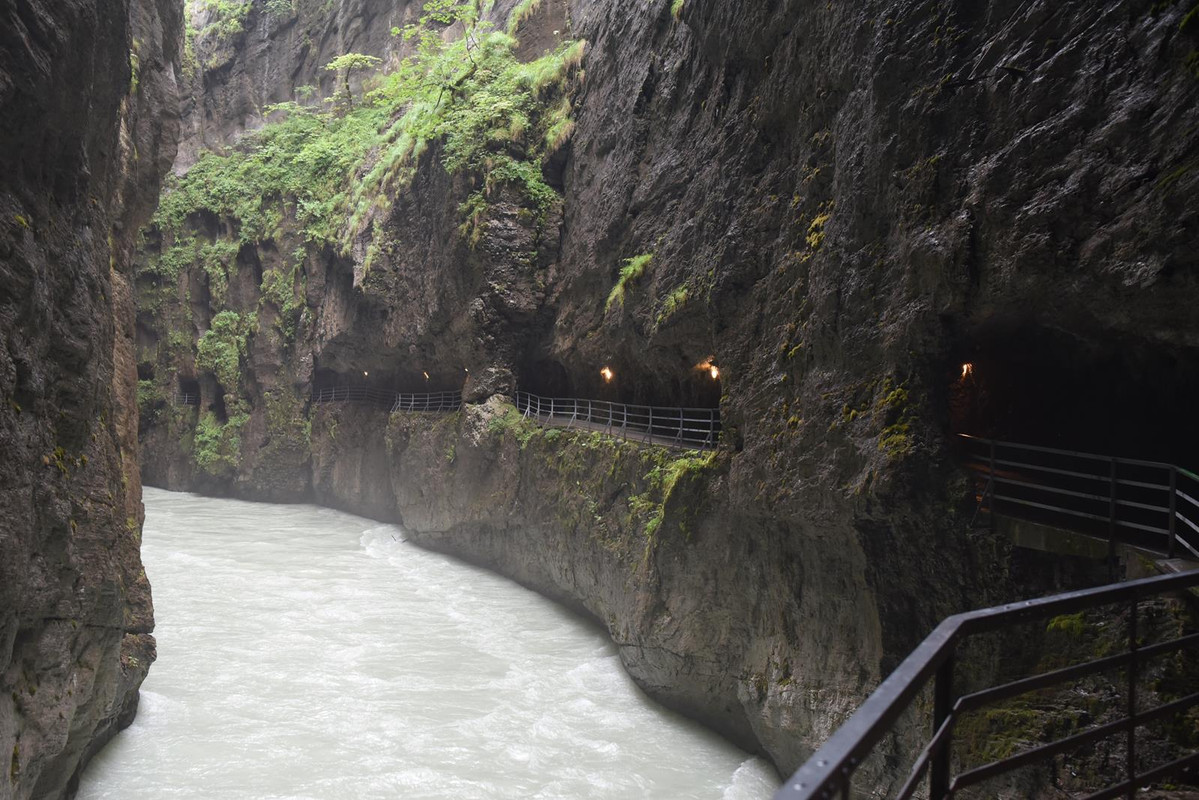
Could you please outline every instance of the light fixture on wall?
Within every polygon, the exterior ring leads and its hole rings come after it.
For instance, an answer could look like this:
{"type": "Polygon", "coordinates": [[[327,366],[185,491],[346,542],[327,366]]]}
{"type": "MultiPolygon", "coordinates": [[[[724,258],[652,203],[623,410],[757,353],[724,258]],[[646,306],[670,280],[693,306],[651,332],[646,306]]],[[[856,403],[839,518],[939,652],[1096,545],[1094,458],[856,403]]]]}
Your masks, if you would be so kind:
{"type": "Polygon", "coordinates": [[[961,365],[961,374],[962,380],[972,375],[974,371],[974,364],[968,362],[961,365]]]}
{"type": "Polygon", "coordinates": [[[424,379],[427,381],[430,380],[430,377],[428,373],[427,372],[423,372],[424,379]]]}
{"type": "Polygon", "coordinates": [[[611,382],[614,377],[614,373],[610,367],[605,366],[601,369],[600,373],[603,378],[605,382],[611,382]]]}
{"type": "Polygon", "coordinates": [[[714,356],[709,358],[695,365],[694,368],[700,371],[708,374],[711,379],[715,380],[719,380],[721,372],[717,365],[714,362],[714,356]]]}
{"type": "Polygon", "coordinates": [[[364,371],[363,373],[364,377],[368,377],[369,373],[368,371],[364,371]]]}

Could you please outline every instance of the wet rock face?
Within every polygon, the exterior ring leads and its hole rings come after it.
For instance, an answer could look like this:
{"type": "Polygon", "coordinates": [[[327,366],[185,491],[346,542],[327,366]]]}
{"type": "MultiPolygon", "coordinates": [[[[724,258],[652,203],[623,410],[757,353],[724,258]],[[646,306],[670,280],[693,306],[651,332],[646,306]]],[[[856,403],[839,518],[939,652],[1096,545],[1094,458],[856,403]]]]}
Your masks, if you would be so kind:
{"type": "Polygon", "coordinates": [[[174,74],[181,18],[171,2],[138,2],[111,7],[83,0],[72,2],[0,2],[0,343],[0,460],[4,465],[0,504],[0,798],[56,798],[69,793],[85,760],[135,713],[138,687],[154,657],[152,602],[139,554],[142,513],[138,478],[130,268],[135,233],[153,207],[161,178],[172,160],[177,123],[174,74]],[[136,54],[136,76],[130,69],[131,52],[136,54]]]}
{"type": "MultiPolygon", "coordinates": [[[[962,393],[977,392],[971,429],[1023,439],[1055,427],[1030,422],[1057,414],[1066,443],[1083,449],[1108,410],[1098,392],[1046,393],[1030,376],[1078,374],[1116,350],[1147,387],[1162,363],[1185,375],[1199,360],[1194,324],[1199,82],[1192,73],[1197,30],[1182,25],[1186,4],[949,2],[934,5],[682,2],[546,3],[526,41],[549,40],[563,23],[589,42],[570,145],[544,167],[561,200],[537,227],[515,197],[496,197],[472,247],[459,230],[467,180],[447,175],[432,151],[376,221],[378,238],[358,241],[350,254],[308,253],[302,265],[304,309],[291,342],[276,336],[270,304],[247,348],[241,390],[251,406],[239,466],[218,482],[195,474],[185,443],[196,425],[188,409],[163,410],[146,432],[148,482],[258,497],[314,500],[402,522],[417,540],[500,570],[603,621],[633,676],[653,694],[793,769],[943,615],[1003,598],[1011,588],[1004,545],[966,536],[972,501],[947,441],[962,393]],[[703,466],[610,448],[591,439],[515,430],[494,397],[518,384],[548,394],[679,405],[719,402],[726,431],[719,460],[703,466]],[[400,420],[376,409],[304,405],[307,393],[324,379],[405,390],[463,388],[471,407],[458,418],[400,420]],[[609,298],[630,258],[643,265],[617,302],[609,298]],[[679,469],[686,491],[649,503],[679,469]],[[282,425],[284,406],[310,426],[301,431],[282,425]],[[962,362],[973,361],[975,385],[959,381],[962,362]],[[718,385],[699,366],[719,364],[718,385]]],[[[202,270],[191,270],[176,288],[189,313],[146,318],[143,358],[200,385],[207,405],[220,393],[187,357],[161,358],[173,332],[190,344],[212,319],[202,270]],[[195,319],[195,327],[172,329],[162,319],[195,319]]],[[[256,265],[278,265],[295,246],[291,232],[247,255],[230,295],[238,312],[260,313],[256,265]]],[[[1121,388],[1121,407],[1167,418],[1182,406],[1154,406],[1121,388]]],[[[234,53],[227,74],[266,74],[234,53]]]]}
{"type": "Polygon", "coordinates": [[[189,91],[184,95],[183,135],[175,167],[180,173],[190,167],[204,149],[218,149],[236,141],[244,131],[262,126],[264,108],[273,103],[303,98],[295,89],[307,86],[332,96],[337,76],[322,67],[344,52],[356,52],[389,58],[396,40],[390,29],[407,24],[411,2],[387,0],[352,0],[331,4],[318,0],[277,3],[260,2],[228,4],[246,9],[243,14],[196,8],[188,25],[183,77],[189,91]]]}

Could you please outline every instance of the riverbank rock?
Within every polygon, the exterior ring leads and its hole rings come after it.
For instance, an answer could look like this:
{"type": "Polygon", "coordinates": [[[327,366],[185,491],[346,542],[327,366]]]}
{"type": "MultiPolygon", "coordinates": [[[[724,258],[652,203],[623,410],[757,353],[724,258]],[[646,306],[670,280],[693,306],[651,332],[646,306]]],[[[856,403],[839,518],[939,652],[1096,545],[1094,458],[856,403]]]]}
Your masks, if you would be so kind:
{"type": "Polygon", "coordinates": [[[174,3],[149,0],[111,4],[76,2],[0,2],[0,343],[0,460],[4,465],[0,501],[0,799],[55,798],[70,795],[84,762],[135,714],[139,687],[155,655],[151,591],[139,555],[142,514],[139,482],[131,256],[137,231],[154,208],[161,178],[172,162],[178,125],[175,74],[182,19],[174,3]]]}

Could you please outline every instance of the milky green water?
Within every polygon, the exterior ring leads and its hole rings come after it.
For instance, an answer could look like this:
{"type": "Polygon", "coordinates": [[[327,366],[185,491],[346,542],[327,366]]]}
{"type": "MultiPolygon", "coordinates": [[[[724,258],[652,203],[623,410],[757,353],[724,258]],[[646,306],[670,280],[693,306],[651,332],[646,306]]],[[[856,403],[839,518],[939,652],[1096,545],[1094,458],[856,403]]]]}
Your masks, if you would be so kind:
{"type": "Polygon", "coordinates": [[[143,686],[139,718],[92,761],[82,781],[80,800],[308,798],[768,798],[779,783],[768,765],[645,698],[621,670],[615,650],[598,629],[507,580],[404,543],[400,528],[312,506],[280,506],[217,500],[147,489],[143,558],[154,589],[159,657],[143,686]]]}

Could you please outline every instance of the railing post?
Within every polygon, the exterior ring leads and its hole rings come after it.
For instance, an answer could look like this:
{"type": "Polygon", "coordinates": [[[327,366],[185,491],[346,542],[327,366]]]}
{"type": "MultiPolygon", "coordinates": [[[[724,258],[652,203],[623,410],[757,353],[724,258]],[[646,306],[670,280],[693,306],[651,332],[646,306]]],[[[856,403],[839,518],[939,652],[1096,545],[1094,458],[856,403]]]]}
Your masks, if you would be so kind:
{"type": "MultiPolygon", "coordinates": [[[[952,651],[938,669],[936,675],[934,689],[933,733],[934,737],[951,713],[953,705],[953,684],[955,657],[952,651]]],[[[929,773],[929,800],[942,800],[948,795],[951,757],[952,757],[952,733],[943,740],[940,748],[931,754],[929,773]]]]}
{"type": "Polygon", "coordinates": [[[681,444],[683,440],[684,421],[686,413],[686,410],[680,409],[679,433],[678,431],[677,441],[681,444]]]}
{"type": "Polygon", "coordinates": [[[1176,543],[1177,533],[1176,528],[1177,506],[1177,466],[1169,466],[1169,494],[1168,511],[1169,517],[1167,526],[1168,530],[1167,557],[1174,558],[1176,554],[1176,543]]]}
{"type": "Polygon", "coordinates": [[[652,442],[653,436],[653,408],[652,405],[649,409],[648,418],[647,437],[646,442],[652,442]]]}
{"type": "Polygon", "coordinates": [[[991,438],[989,448],[990,448],[989,465],[989,478],[984,490],[984,501],[988,506],[988,519],[990,532],[994,533],[996,524],[995,499],[996,446],[996,441],[991,438]],[[985,495],[989,490],[989,498],[985,495]]]}
{"type": "Polygon", "coordinates": [[[1137,652],[1138,648],[1137,635],[1137,625],[1138,603],[1135,595],[1131,603],[1129,622],[1129,647],[1130,657],[1128,665],[1128,721],[1126,763],[1128,787],[1128,798],[1135,798],[1137,791],[1137,787],[1134,781],[1136,775],[1135,752],[1136,726],[1135,718],[1136,712],[1137,652]]]}
{"type": "Polygon", "coordinates": [[[1116,534],[1117,512],[1117,461],[1114,457],[1110,459],[1110,484],[1108,550],[1109,567],[1113,573],[1113,578],[1116,562],[1116,534]]]}

